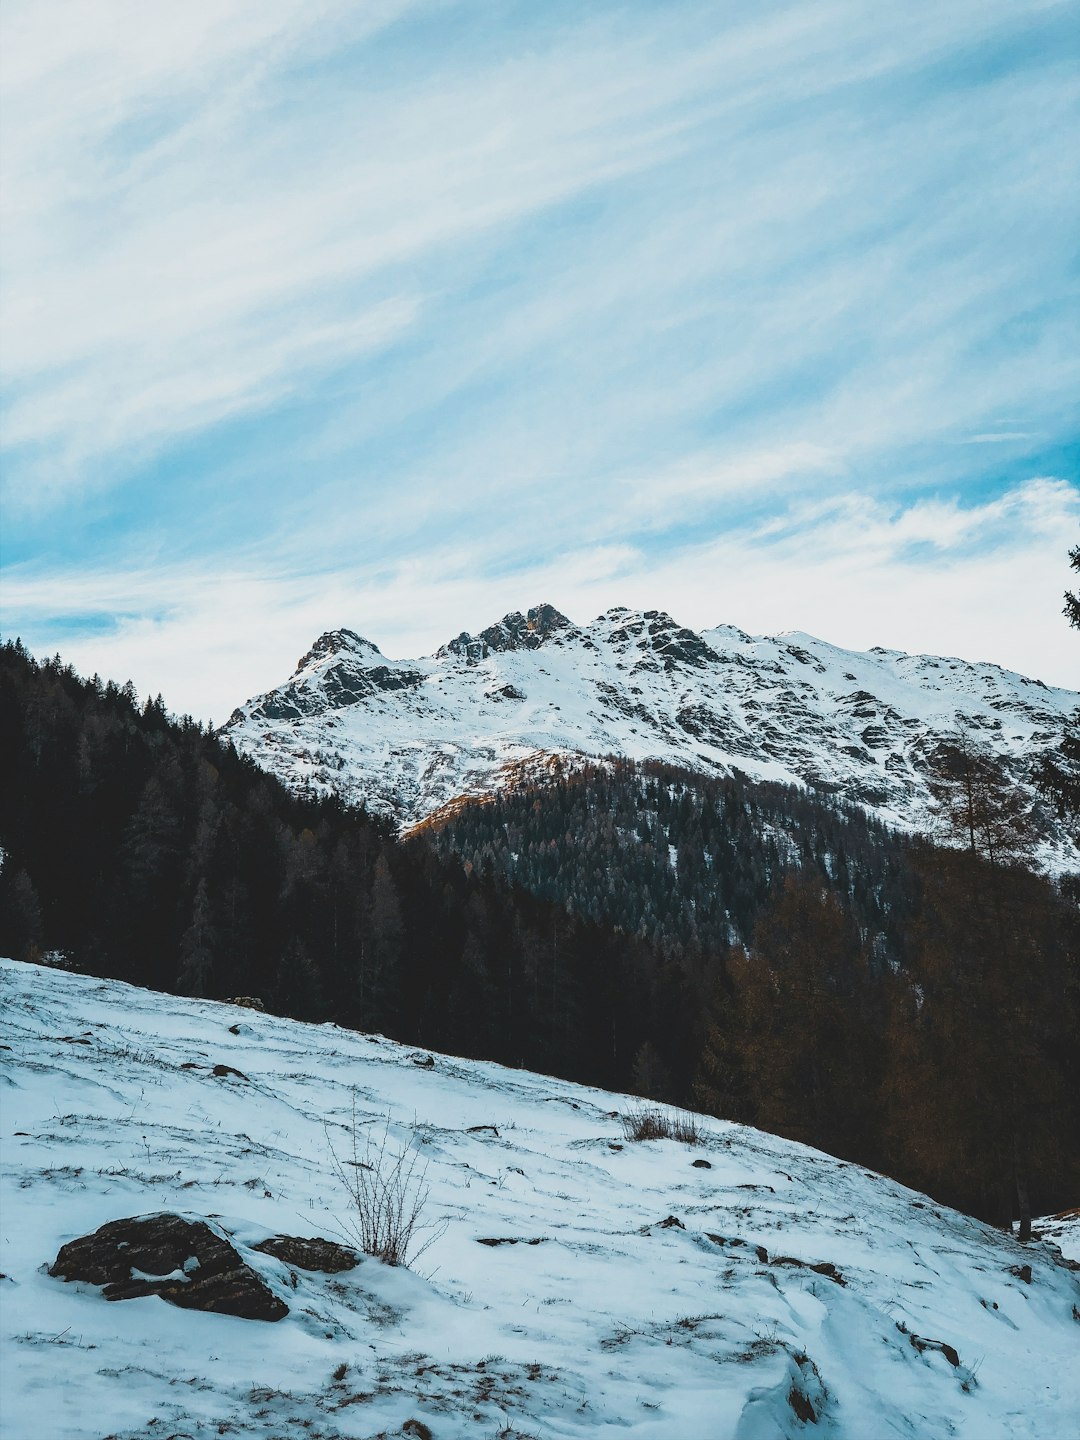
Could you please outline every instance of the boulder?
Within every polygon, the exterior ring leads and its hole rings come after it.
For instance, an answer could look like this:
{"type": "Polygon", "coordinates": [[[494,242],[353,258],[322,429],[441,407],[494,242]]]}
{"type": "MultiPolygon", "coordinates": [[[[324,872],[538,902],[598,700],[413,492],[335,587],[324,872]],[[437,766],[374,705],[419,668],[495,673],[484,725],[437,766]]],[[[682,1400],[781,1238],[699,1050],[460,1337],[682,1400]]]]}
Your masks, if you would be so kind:
{"type": "Polygon", "coordinates": [[[270,1290],[260,1275],[244,1261],[234,1246],[204,1221],[188,1219],[175,1214],[163,1213],[111,1221],[91,1234],[64,1244],[48,1273],[68,1281],[77,1280],[102,1286],[106,1300],[121,1300],[153,1294],[179,1307],[275,1322],[288,1314],[288,1306],[270,1290]]]}

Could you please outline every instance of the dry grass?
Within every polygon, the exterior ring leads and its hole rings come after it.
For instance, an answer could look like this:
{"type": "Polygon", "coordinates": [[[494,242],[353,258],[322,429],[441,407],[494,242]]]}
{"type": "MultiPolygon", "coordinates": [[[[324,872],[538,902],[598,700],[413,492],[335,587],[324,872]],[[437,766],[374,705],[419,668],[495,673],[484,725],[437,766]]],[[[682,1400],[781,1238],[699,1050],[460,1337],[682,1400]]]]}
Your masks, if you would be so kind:
{"type": "Polygon", "coordinates": [[[630,1141],[642,1141],[664,1139],[672,1139],[685,1144],[696,1145],[704,1143],[705,1135],[696,1117],[687,1113],[665,1111],[655,1106],[642,1105],[627,1110],[620,1117],[624,1138],[630,1141]]]}

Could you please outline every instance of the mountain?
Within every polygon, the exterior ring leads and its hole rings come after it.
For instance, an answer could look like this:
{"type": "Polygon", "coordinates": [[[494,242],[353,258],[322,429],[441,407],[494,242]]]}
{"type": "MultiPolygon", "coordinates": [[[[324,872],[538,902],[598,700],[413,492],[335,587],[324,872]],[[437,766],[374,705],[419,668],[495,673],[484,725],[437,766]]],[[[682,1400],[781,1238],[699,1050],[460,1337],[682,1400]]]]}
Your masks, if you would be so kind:
{"type": "Polygon", "coordinates": [[[1080,1154],[1060,1141],[1080,1128],[1076,964],[1080,915],[1067,889],[1027,870],[900,837],[863,812],[791,787],[610,762],[535,792],[505,791],[489,805],[469,805],[434,837],[460,843],[443,857],[424,835],[395,840],[386,825],[333,799],[296,794],[194,722],[170,719],[159,700],[138,704],[132,687],[79,678],[59,657],[38,663],[17,643],[0,645],[0,954],[217,1000],[243,993],[296,1020],[329,1020],[407,1042],[710,1110],[890,1173],[988,1220],[1062,1208],[1080,1192],[1080,1154]]]}
{"type": "Polygon", "coordinates": [[[727,1121],[670,1112],[685,1138],[631,1139],[639,1100],[493,1064],[463,1061],[324,1025],[301,1024],[234,1005],[187,999],[0,960],[4,1101],[0,1431],[65,1440],[297,1436],[446,1440],[486,1437],[784,1440],[810,1435],[850,1440],[888,1434],[937,1440],[1055,1440],[1073,1433],[1080,1397],[1075,1354],[1080,1295],[1068,1218],[1055,1218],[1027,1245],[862,1167],[727,1121]],[[106,1300],[99,1282],[50,1275],[62,1246],[129,1216],[160,1227],[168,1218],[234,1253],[271,1310],[264,1320],[190,1308],[202,1266],[190,1254],[165,1276],[141,1257],[121,1289],[139,1298],[106,1300]],[[430,1248],[407,1268],[352,1254],[335,1274],[317,1269],[320,1236],[353,1242],[355,1175],[389,1176],[398,1155],[413,1169],[404,1186],[430,1248]]]}
{"type": "Polygon", "coordinates": [[[1035,807],[1042,859],[1052,870],[1076,869],[1077,849],[1047,809],[1037,804],[1030,778],[1035,756],[1059,742],[1067,715],[1080,703],[1080,695],[988,664],[874,648],[867,652],[844,650],[799,632],[755,638],[730,625],[695,634],[661,611],[609,610],[588,625],[576,625],[548,603],[511,615],[476,635],[463,633],[423,660],[392,660],[350,629],[322,634],[285,684],[238,707],[224,728],[236,747],[294,788],[310,788],[367,805],[406,829],[462,800],[562,771],[584,757],[613,756],[659,761],[705,775],[724,776],[738,770],[755,779],[809,785],[862,806],[891,825],[914,831],[932,823],[936,807],[930,788],[944,746],[958,739],[993,755],[1005,781],[1035,807]]]}

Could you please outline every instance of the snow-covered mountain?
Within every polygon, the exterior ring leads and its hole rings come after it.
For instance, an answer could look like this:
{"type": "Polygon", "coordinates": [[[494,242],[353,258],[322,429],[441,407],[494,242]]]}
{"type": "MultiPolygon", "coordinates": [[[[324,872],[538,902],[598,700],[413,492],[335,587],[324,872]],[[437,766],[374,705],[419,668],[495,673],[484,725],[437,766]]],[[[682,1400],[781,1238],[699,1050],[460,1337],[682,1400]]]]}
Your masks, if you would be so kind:
{"type": "MultiPolygon", "coordinates": [[[[865,806],[899,827],[924,827],[932,809],[927,783],[928,759],[942,740],[962,730],[1000,758],[1018,786],[1026,786],[1032,756],[1059,740],[1066,715],[1080,703],[1080,696],[992,665],[874,648],[867,653],[844,650],[801,633],[755,638],[729,625],[695,634],[662,612],[613,609],[581,627],[545,603],[506,618],[475,636],[462,634],[423,660],[390,660],[369,641],[345,628],[321,635],[286,684],[237,708],[224,729],[236,745],[289,784],[336,792],[410,826],[463,796],[483,794],[523,776],[542,776],[556,757],[618,755],[637,760],[657,759],[715,776],[737,767],[753,778],[810,783],[865,806]]],[[[1062,832],[1050,830],[1042,854],[1054,866],[1076,865],[1076,852],[1062,832]]]]}
{"type": "Polygon", "coordinates": [[[880,1176],[759,1131],[700,1117],[698,1142],[628,1140],[619,1119],[638,1101],[491,1064],[424,1055],[377,1037],[285,1020],[234,1005],[187,1000],[4,960],[0,964],[4,1156],[0,1187],[0,1432],[14,1440],[152,1440],[152,1436],[418,1440],[623,1436],[651,1440],[788,1440],[803,1436],[924,1440],[1066,1440],[1080,1415],[1080,1283],[1059,1249],[1075,1239],[1064,1216],[1028,1246],[880,1176]],[[109,1303],[101,1284],[48,1273],[62,1247],[116,1220],[150,1215],[201,1230],[218,1247],[232,1245],[269,1307],[263,1319],[186,1308],[201,1271],[194,1254],[170,1273],[124,1262],[128,1298],[109,1303]],[[414,1161],[431,1248],[408,1270],[365,1257],[332,1274],[312,1267],[310,1238],[342,1236],[353,1214],[335,1172],[371,1161],[363,1136],[414,1161]],[[174,1303],[145,1292],[164,1284],[174,1303]]]}

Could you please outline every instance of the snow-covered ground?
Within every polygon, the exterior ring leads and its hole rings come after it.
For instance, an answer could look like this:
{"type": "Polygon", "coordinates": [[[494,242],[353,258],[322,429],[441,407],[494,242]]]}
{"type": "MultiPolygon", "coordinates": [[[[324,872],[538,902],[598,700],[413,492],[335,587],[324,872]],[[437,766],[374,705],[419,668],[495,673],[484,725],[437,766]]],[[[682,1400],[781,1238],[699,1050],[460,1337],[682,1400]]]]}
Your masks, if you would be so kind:
{"type": "MultiPolygon", "coordinates": [[[[1080,696],[987,664],[887,650],[848,651],[801,633],[758,638],[726,625],[697,635],[661,612],[612,609],[586,626],[574,625],[548,605],[510,616],[475,637],[463,635],[423,660],[389,660],[371,643],[348,629],[323,634],[282,686],[239,707],[224,729],[236,746],[290,785],[336,793],[411,826],[465,796],[483,795],[523,777],[540,779],[553,756],[618,755],[637,760],[658,759],[708,775],[724,775],[736,767],[757,779],[814,784],[864,806],[898,828],[924,828],[934,820],[928,776],[935,747],[960,731],[998,757],[1013,783],[1035,801],[1029,774],[1034,757],[1059,743],[1066,717],[1080,702],[1080,696]]],[[[1076,869],[1079,858],[1064,829],[1044,805],[1042,859],[1053,870],[1076,869]]]]}
{"type": "Polygon", "coordinates": [[[668,1440],[764,1440],[800,1436],[1066,1440],[1080,1431],[1080,1284],[1048,1239],[1026,1246],[877,1175],[750,1129],[705,1119],[703,1144],[626,1141],[618,1118],[628,1099],[500,1066],[438,1057],[425,1069],[415,1051],[383,1040],[7,961],[0,963],[3,1164],[0,1302],[3,1324],[0,1429],[6,1440],[131,1437],[513,1437],[629,1436],[668,1440]],[[216,1219],[291,1309],[277,1324],[178,1309],[154,1296],[109,1304],[94,1286],[49,1277],[59,1246],[113,1219],[163,1210],[216,1219]],[[329,1156],[331,1144],[347,1161],[353,1105],[361,1127],[417,1151],[430,1191],[424,1217],[442,1228],[413,1271],[368,1260],[340,1275],[307,1274],[248,1248],[266,1234],[336,1235],[348,1225],[348,1208],[329,1156]],[[215,1063],[243,1073],[214,1076],[215,1063]]]}

